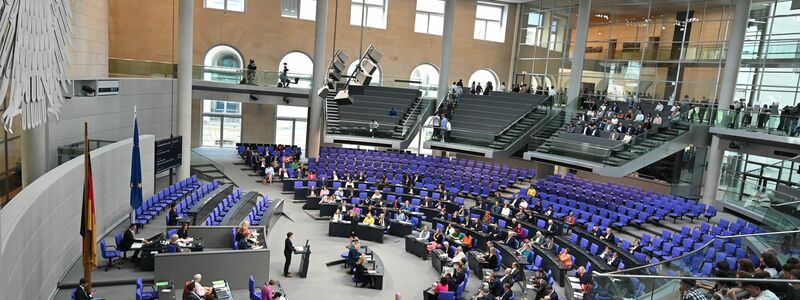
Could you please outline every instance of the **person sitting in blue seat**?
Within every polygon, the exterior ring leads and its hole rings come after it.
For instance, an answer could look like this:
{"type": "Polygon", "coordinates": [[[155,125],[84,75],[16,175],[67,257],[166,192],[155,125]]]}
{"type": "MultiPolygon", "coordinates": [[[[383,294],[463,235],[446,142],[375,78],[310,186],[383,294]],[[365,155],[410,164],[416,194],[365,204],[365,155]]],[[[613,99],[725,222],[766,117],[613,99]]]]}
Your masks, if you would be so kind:
{"type": "Polygon", "coordinates": [[[507,283],[504,283],[503,286],[503,293],[494,299],[501,300],[508,300],[513,298],[514,296],[513,291],[511,291],[511,284],[507,283]]]}
{"type": "Polygon", "coordinates": [[[356,240],[349,249],[347,259],[347,265],[350,266],[355,266],[355,265],[357,261],[362,255],[360,251],[361,247],[360,241],[356,240]]]}
{"type": "Polygon", "coordinates": [[[88,291],[89,285],[89,281],[85,278],[81,278],[79,281],[79,285],[73,292],[73,299],[78,300],[90,300],[95,296],[96,292],[92,290],[93,291],[88,291]]]}
{"type": "Polygon", "coordinates": [[[408,222],[409,220],[405,213],[403,211],[399,211],[395,216],[396,220],[403,222],[408,222]]]}
{"type": "Polygon", "coordinates": [[[173,234],[170,238],[170,240],[166,247],[166,252],[169,253],[183,252],[184,249],[182,249],[178,242],[179,238],[178,234],[173,234]]]}
{"type": "Polygon", "coordinates": [[[401,207],[401,210],[406,211],[413,211],[413,208],[409,200],[406,200],[401,207]]]}

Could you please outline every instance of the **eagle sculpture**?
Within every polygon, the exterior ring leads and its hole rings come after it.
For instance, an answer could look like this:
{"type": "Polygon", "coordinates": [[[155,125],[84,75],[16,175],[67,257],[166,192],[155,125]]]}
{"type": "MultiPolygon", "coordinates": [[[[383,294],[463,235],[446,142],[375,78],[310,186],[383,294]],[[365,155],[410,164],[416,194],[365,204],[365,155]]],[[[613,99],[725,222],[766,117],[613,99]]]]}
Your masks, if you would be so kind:
{"type": "Polygon", "coordinates": [[[68,47],[70,42],[71,22],[70,0],[0,0],[0,97],[6,99],[6,106],[2,116],[5,130],[10,132],[15,115],[21,115],[22,129],[27,130],[46,123],[48,112],[57,118],[70,88],[67,72],[68,47]]]}

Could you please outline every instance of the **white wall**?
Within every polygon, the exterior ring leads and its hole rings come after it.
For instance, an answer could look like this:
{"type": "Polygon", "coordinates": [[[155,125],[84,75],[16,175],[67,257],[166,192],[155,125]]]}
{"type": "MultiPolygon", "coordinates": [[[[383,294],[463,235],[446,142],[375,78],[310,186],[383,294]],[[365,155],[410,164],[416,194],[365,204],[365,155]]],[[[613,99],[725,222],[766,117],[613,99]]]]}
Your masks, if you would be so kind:
{"type": "MultiPolygon", "coordinates": [[[[79,234],[84,177],[83,155],[48,172],[23,190],[0,211],[0,279],[0,299],[49,299],[54,292],[58,281],[81,253],[81,238],[79,234]]],[[[129,186],[131,162],[132,139],[131,138],[91,151],[94,183],[96,222],[99,237],[130,212],[129,199],[129,186]]],[[[141,135],[140,140],[144,198],[151,196],[154,188],[154,147],[155,137],[151,135],[141,135]]]]}
{"type": "Polygon", "coordinates": [[[83,78],[100,78],[108,76],[109,32],[109,25],[108,0],[72,0],[71,4],[72,16],[72,25],[71,42],[68,59],[70,64],[68,71],[70,79],[83,78]]]}
{"type": "Polygon", "coordinates": [[[66,101],[58,120],[50,119],[48,125],[48,170],[58,165],[57,147],[83,141],[83,122],[89,122],[89,135],[91,139],[117,141],[132,137],[133,131],[133,112],[136,105],[140,134],[152,134],[158,139],[169,138],[172,129],[176,129],[175,117],[176,109],[173,109],[173,86],[176,82],[171,79],[149,79],[127,78],[120,79],[120,94],[112,96],[76,97],[66,101]]]}

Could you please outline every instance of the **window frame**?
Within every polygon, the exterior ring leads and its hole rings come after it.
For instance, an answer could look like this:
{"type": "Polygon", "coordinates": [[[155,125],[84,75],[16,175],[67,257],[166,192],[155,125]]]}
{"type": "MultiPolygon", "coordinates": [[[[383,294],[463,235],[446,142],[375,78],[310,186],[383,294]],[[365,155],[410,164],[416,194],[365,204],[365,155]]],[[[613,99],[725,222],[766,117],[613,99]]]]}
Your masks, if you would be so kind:
{"type": "Polygon", "coordinates": [[[497,3],[492,2],[478,1],[476,5],[476,11],[474,21],[474,27],[478,27],[478,23],[481,22],[483,23],[483,37],[477,37],[478,30],[473,32],[473,39],[478,40],[501,43],[505,43],[505,39],[507,27],[508,15],[508,5],[497,3]],[[478,17],[478,11],[481,6],[486,6],[493,7],[502,9],[500,21],[491,19],[485,19],[478,17]],[[489,35],[488,29],[490,21],[492,23],[499,23],[500,30],[498,31],[499,39],[489,39],[490,33],[489,35]]]}
{"type": "MultiPolygon", "coordinates": [[[[431,27],[431,17],[436,16],[441,17],[443,21],[445,14],[443,10],[442,13],[432,11],[422,10],[415,6],[415,21],[414,32],[417,33],[441,36],[443,35],[443,30],[444,20],[442,23],[442,27],[437,31],[432,32],[431,27]],[[426,19],[427,17],[426,24],[427,24],[425,32],[417,31],[416,25],[417,21],[420,17],[420,15],[425,15],[426,19]]],[[[430,0],[433,1],[440,1],[445,6],[444,0],[430,0]]],[[[424,0],[417,0],[417,6],[418,6],[419,2],[424,0]]]]}
{"type": "Polygon", "coordinates": [[[367,3],[367,0],[351,0],[350,23],[351,26],[364,26],[370,28],[381,29],[385,30],[388,25],[388,0],[381,0],[383,3],[383,5],[379,5],[375,4],[367,3]],[[377,7],[382,8],[382,21],[379,27],[372,26],[368,24],[367,20],[369,20],[369,7],[377,7]],[[361,20],[360,24],[353,24],[353,14],[357,11],[358,15],[361,20]],[[359,8],[358,10],[354,10],[354,6],[365,6],[365,8],[359,8]],[[364,10],[363,16],[361,13],[362,9],[364,10]]]}
{"type": "Polygon", "coordinates": [[[208,2],[213,0],[203,0],[203,8],[210,9],[226,11],[241,13],[245,13],[247,10],[247,0],[242,0],[242,10],[235,10],[229,9],[229,7],[228,2],[231,0],[222,0],[223,4],[223,8],[212,7],[208,6],[208,2]]]}
{"type": "Polygon", "coordinates": [[[296,1],[297,6],[294,8],[297,13],[297,15],[296,16],[286,15],[284,13],[284,2],[285,1],[281,0],[281,17],[284,17],[294,19],[310,21],[315,21],[316,19],[316,2],[317,0],[296,0],[297,2],[296,1]],[[314,12],[311,16],[311,18],[304,18],[302,17],[303,13],[302,12],[303,2],[311,2],[313,1],[314,7],[314,12]]]}

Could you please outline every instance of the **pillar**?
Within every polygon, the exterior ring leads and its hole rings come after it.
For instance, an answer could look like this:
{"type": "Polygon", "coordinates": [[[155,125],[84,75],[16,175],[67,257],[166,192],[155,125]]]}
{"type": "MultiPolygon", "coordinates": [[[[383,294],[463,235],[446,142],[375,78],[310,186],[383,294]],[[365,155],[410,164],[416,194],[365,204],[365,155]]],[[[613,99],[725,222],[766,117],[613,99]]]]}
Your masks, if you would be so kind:
{"type": "Polygon", "coordinates": [[[182,155],[181,164],[177,173],[179,179],[190,177],[191,151],[191,121],[192,99],[192,73],[193,41],[193,10],[194,0],[180,0],[179,7],[178,55],[177,90],[177,131],[178,135],[182,136],[182,147],[181,151],[182,155]]]}
{"type": "Polygon", "coordinates": [[[22,187],[24,188],[33,182],[38,178],[47,172],[47,137],[46,131],[49,124],[45,123],[34,128],[23,130],[20,137],[21,147],[21,159],[22,187]]]}
{"type": "MultiPolygon", "coordinates": [[[[741,0],[736,2],[734,9],[733,23],[731,30],[722,80],[719,101],[717,104],[719,109],[728,109],[734,97],[736,85],[740,64],[745,35],[747,27],[751,3],[751,0],[741,0]]],[[[708,162],[703,190],[702,202],[708,204],[715,204],[724,151],[719,148],[720,140],[715,134],[712,138],[711,146],[708,151],[708,162]]]]}
{"type": "Polygon", "coordinates": [[[456,0],[445,0],[445,7],[444,18],[441,53],[440,54],[439,79],[437,97],[437,105],[441,103],[446,96],[450,86],[451,81],[449,79],[451,58],[453,31],[454,33],[454,27],[456,7],[456,0]]]}
{"type": "Polygon", "coordinates": [[[577,111],[578,101],[573,101],[580,95],[582,76],[587,39],[591,6],[591,0],[580,0],[579,4],[578,13],[577,25],[573,50],[573,56],[570,74],[570,79],[567,92],[567,111],[568,113],[577,111]]]}
{"type": "Polygon", "coordinates": [[[326,58],[326,38],[327,22],[328,0],[316,0],[316,11],[314,43],[314,60],[312,82],[312,86],[309,97],[311,101],[308,116],[307,142],[305,152],[307,157],[319,157],[319,153],[322,136],[322,121],[324,117],[322,114],[322,106],[326,104],[326,98],[318,96],[317,92],[322,86],[323,80],[327,75],[328,62],[331,58],[326,58]]]}

